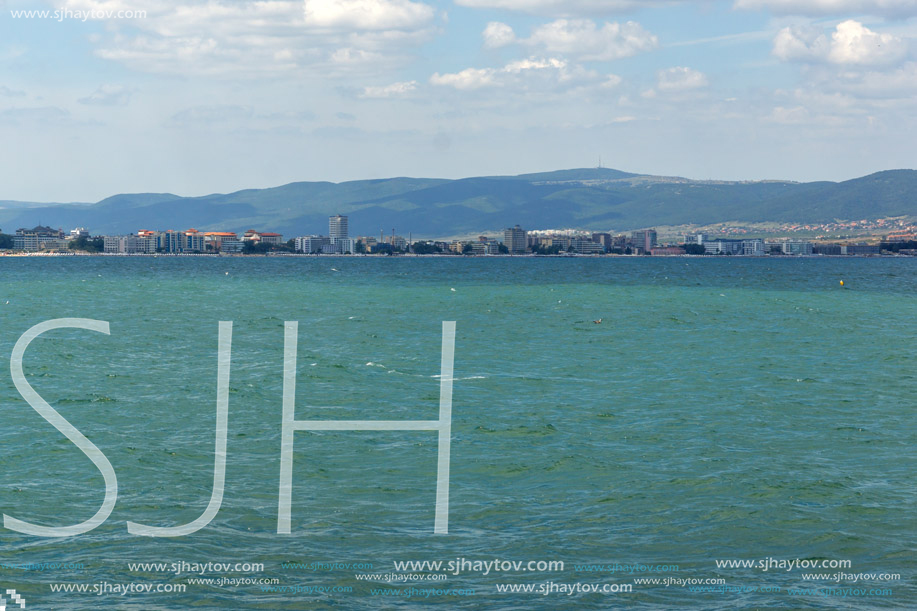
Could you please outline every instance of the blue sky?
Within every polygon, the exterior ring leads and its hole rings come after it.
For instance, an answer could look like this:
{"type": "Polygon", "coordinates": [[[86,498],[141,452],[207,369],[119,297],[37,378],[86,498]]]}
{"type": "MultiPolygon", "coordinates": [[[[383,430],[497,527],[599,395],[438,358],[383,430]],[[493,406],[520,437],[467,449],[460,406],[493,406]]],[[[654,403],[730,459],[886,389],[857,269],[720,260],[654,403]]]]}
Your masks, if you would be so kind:
{"type": "Polygon", "coordinates": [[[345,180],[406,175],[448,177],[515,173],[598,165],[642,173],[728,179],[844,180],[879,170],[914,166],[917,116],[917,0],[726,0],[722,1],[582,0],[316,0],[266,1],[0,0],[0,198],[36,201],[94,201],[119,192],[163,191],[191,195],[277,185],[298,180],[345,180]],[[70,11],[61,17],[13,16],[21,10],[70,11]]]}

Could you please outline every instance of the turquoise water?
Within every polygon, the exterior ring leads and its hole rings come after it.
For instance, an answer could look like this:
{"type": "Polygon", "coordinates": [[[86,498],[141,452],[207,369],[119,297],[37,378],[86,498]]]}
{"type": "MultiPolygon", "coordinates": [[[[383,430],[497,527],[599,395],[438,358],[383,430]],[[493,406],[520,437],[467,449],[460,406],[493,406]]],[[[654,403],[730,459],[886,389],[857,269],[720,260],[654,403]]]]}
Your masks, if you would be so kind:
{"type": "MultiPolygon", "coordinates": [[[[32,342],[23,362],[29,384],[105,453],[118,475],[119,502],[103,526],[73,539],[43,539],[0,529],[0,586],[22,593],[31,609],[381,609],[435,606],[462,609],[665,608],[903,609],[917,607],[915,518],[917,261],[902,259],[753,259],[145,258],[0,258],[0,352],[6,360],[19,336],[34,324],[54,318],[79,317],[109,321],[111,336],[78,330],[51,331],[32,342]],[[296,419],[437,419],[441,321],[456,320],[450,533],[433,535],[437,434],[429,432],[298,432],[295,436],[292,535],[277,535],[284,321],[299,320],[296,419]],[[149,539],[127,534],[126,521],[166,526],[192,522],[208,504],[213,476],[217,327],[220,320],[233,320],[226,486],[222,509],[208,527],[187,537],[149,539]],[[564,561],[564,571],[463,572],[438,582],[387,583],[358,580],[354,574],[394,573],[394,561],[455,560],[564,561]],[[263,571],[207,571],[203,578],[277,579],[273,593],[254,583],[218,586],[188,583],[188,573],[130,567],[128,563],[262,563],[263,571]],[[630,593],[499,593],[497,584],[632,584],[630,593]],[[717,568],[716,559],[850,560],[844,569],[717,568]],[[185,593],[52,592],[52,584],[185,584],[185,593]],[[781,588],[773,592],[701,592],[678,586],[634,584],[634,578],[723,579],[729,588],[781,588]],[[899,573],[899,580],[857,582],[804,581],[803,573],[899,573]],[[611,564],[678,565],[678,570],[625,574],[580,567],[611,564]],[[474,590],[474,595],[393,596],[409,588],[474,590]],[[372,569],[309,570],[313,562],[372,564],[372,569]],[[889,596],[830,593],[827,587],[889,590],[889,596]],[[12,569],[21,563],[82,563],[82,568],[12,569]],[[791,592],[789,588],[822,588],[821,594],[791,592]]],[[[51,526],[79,523],[94,514],[105,496],[102,476],[89,460],[18,396],[5,363],[0,370],[0,509],[9,516],[51,526]]]]}

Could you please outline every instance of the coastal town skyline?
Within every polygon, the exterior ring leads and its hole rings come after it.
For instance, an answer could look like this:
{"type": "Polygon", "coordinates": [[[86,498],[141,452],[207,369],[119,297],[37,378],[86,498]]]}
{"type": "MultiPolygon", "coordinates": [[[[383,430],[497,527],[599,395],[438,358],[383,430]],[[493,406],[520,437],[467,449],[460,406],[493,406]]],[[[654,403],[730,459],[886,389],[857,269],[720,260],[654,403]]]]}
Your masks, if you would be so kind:
{"type": "MultiPolygon", "coordinates": [[[[373,236],[349,236],[349,216],[337,214],[329,217],[327,234],[307,234],[284,240],[281,233],[250,229],[241,234],[229,231],[169,230],[139,230],[134,234],[92,236],[87,228],[78,227],[65,234],[63,230],[40,225],[31,229],[19,228],[13,236],[0,233],[0,248],[24,253],[69,254],[73,251],[96,254],[209,254],[232,255],[244,254],[365,255],[419,254],[424,255],[641,255],[664,256],[700,255],[752,256],[785,255],[917,255],[917,223],[909,223],[901,219],[881,219],[877,224],[896,230],[870,242],[851,240],[842,241],[812,240],[787,237],[771,239],[694,231],[684,233],[679,240],[660,240],[655,227],[625,233],[595,232],[572,229],[525,229],[518,225],[504,229],[501,236],[481,235],[474,239],[444,241],[432,239],[415,240],[396,234],[394,227],[388,236],[381,229],[378,240],[373,236]]],[[[856,221],[851,226],[861,225],[867,221],[856,221]]]]}

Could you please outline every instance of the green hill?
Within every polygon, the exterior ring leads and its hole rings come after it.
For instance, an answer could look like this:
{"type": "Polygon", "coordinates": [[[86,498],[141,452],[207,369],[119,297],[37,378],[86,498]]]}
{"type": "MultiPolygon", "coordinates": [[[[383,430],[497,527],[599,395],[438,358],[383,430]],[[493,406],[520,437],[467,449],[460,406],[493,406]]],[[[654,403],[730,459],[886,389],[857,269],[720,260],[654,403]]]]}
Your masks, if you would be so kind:
{"type": "Polygon", "coordinates": [[[527,228],[576,228],[620,231],[656,225],[705,224],[727,221],[813,223],[917,214],[917,170],[892,170],[838,183],[693,181],[685,178],[644,175],[603,168],[564,170],[512,176],[479,177],[454,180],[405,177],[344,182],[298,182],[277,187],[187,198],[171,194],[118,194],[94,204],[41,204],[13,201],[0,208],[0,224],[7,232],[41,223],[68,228],[85,225],[95,234],[129,233],[142,229],[186,229],[243,231],[249,228],[278,231],[288,236],[327,232],[327,216],[338,213],[350,215],[351,234],[377,235],[380,231],[421,236],[443,236],[496,230],[519,223],[527,228]]]}

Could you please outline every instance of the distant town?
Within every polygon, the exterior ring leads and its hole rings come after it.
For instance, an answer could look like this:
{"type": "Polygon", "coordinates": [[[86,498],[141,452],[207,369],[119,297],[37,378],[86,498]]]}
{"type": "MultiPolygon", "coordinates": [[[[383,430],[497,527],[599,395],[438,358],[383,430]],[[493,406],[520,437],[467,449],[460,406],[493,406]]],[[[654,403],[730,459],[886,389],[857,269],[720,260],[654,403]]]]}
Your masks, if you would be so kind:
{"type": "MultiPolygon", "coordinates": [[[[417,240],[382,231],[378,236],[350,236],[348,215],[329,216],[327,235],[304,235],[285,240],[281,233],[251,229],[241,234],[227,231],[169,230],[139,230],[135,234],[92,236],[87,228],[75,228],[68,233],[46,226],[17,229],[14,235],[0,233],[0,255],[56,255],[71,254],[140,255],[426,255],[478,256],[518,255],[543,256],[604,255],[669,256],[707,255],[757,257],[764,256],[875,256],[882,255],[917,256],[917,233],[909,231],[884,234],[876,243],[860,242],[837,242],[788,238],[774,239],[739,237],[733,232],[722,231],[719,235],[702,232],[686,233],[678,240],[660,241],[656,229],[642,229],[619,235],[606,232],[590,232],[575,230],[527,230],[518,225],[504,229],[502,237],[480,236],[475,239],[445,241],[417,240]]],[[[854,225],[868,222],[855,220],[854,225]]]]}

